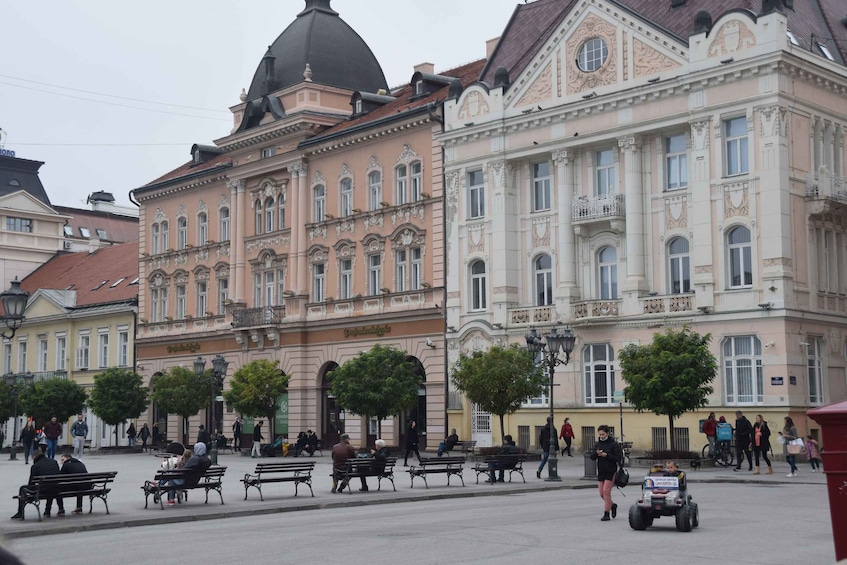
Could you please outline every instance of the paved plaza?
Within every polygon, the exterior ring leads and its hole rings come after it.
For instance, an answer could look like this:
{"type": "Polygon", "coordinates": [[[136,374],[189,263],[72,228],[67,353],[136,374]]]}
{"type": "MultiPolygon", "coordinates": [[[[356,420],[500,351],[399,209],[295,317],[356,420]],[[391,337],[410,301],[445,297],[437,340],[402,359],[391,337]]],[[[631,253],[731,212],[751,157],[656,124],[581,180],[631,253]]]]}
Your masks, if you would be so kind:
{"type": "MultiPolygon", "coordinates": [[[[606,563],[610,558],[631,564],[682,560],[687,563],[833,563],[834,555],[824,476],[802,467],[797,478],[787,479],[781,462],[772,476],[712,468],[689,472],[690,489],[701,507],[701,527],[690,534],[676,532],[672,519],[663,518],[645,533],[629,529],[625,511],[640,491],[634,485],[613,495],[622,510],[612,523],[598,522],[603,510],[592,481],[581,480],[583,465],[582,457],[560,459],[560,485],[537,480],[533,463],[527,464],[526,483],[476,484],[473,471],[464,471],[465,487],[455,481],[449,488],[443,475],[433,476],[429,490],[418,480],[412,490],[402,464],[396,470],[397,493],[385,488],[364,493],[330,494],[330,457],[315,457],[314,499],[302,487],[297,498],[292,484],[271,484],[264,489],[264,503],[252,488],[247,501],[240,480],[258,461],[237,455],[220,455],[220,463],[227,466],[223,507],[215,495],[204,505],[201,492],[193,492],[189,503],[161,509],[157,505],[145,510],[141,486],[158,469],[158,458],[145,454],[111,456],[94,454],[83,459],[90,471],[119,471],[109,502],[111,514],[106,516],[102,503],[95,501],[93,514],[49,518],[39,523],[31,510],[25,522],[3,519],[4,544],[31,565],[54,562],[61,551],[63,563],[109,563],[108,556],[121,554],[121,563],[183,563],[188,553],[163,551],[168,539],[182,540],[178,547],[189,548],[194,537],[203,548],[214,542],[214,563],[286,556],[285,562],[326,563],[346,559],[354,563],[394,563],[401,555],[406,563],[515,563],[547,558],[562,563],[606,563]]],[[[8,517],[16,511],[12,497],[28,474],[27,465],[0,459],[0,492],[6,501],[8,517]]],[[[631,469],[636,483],[642,469],[631,469]]]]}

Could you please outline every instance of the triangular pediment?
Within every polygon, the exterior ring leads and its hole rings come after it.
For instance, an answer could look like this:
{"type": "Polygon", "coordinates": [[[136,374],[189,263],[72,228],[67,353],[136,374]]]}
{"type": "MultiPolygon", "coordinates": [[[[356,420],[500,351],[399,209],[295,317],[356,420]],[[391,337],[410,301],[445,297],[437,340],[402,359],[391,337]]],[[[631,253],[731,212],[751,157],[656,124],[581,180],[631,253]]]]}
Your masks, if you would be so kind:
{"type": "Polygon", "coordinates": [[[508,113],[530,112],[537,106],[544,108],[579,100],[588,93],[603,94],[604,90],[619,90],[643,84],[657,76],[666,79],[683,73],[688,61],[687,47],[676,38],[604,0],[584,0],[577,3],[564,17],[544,44],[540,46],[520,74],[512,77],[512,85],[504,98],[508,113]],[[594,40],[595,51],[602,52],[602,62],[594,68],[583,68],[580,59],[581,50],[594,40]]]}
{"type": "Polygon", "coordinates": [[[59,315],[63,315],[67,313],[67,308],[74,307],[76,300],[76,291],[45,289],[39,289],[30,297],[27,306],[25,313],[27,319],[31,320],[59,315]]]}
{"type": "Polygon", "coordinates": [[[0,209],[19,211],[60,216],[56,211],[31,195],[25,191],[21,190],[10,194],[0,196],[0,209]]]}

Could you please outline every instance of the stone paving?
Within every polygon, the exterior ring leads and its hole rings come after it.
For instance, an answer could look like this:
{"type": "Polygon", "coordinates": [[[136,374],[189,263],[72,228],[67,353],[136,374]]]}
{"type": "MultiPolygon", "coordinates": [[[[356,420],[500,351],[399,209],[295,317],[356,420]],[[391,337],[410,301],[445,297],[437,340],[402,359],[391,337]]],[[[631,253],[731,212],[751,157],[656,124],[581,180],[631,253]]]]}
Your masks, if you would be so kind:
{"type": "MultiPolygon", "coordinates": [[[[454,478],[448,487],[445,475],[433,475],[428,490],[419,479],[411,489],[410,480],[401,460],[395,470],[396,493],[386,481],[378,492],[374,479],[369,480],[370,492],[358,492],[359,483],[354,483],[353,494],[331,494],[331,464],[328,449],[324,456],[317,456],[313,479],[314,498],[310,496],[308,488],[301,487],[299,496],[294,497],[294,485],[289,483],[271,484],[263,488],[264,501],[260,501],[257,490],[251,489],[246,501],[240,479],[253,470],[259,460],[237,454],[219,454],[219,464],[227,467],[223,490],[224,506],[215,493],[211,493],[208,504],[204,504],[202,491],[192,491],[188,502],[163,509],[151,503],[146,510],[141,485],[154,476],[161,460],[150,454],[124,454],[120,455],[86,454],[83,460],[89,471],[117,471],[118,475],[108,499],[110,512],[107,516],[102,501],[94,500],[93,513],[88,514],[88,502],[84,501],[84,515],[59,517],[50,517],[39,523],[34,509],[29,510],[25,521],[8,519],[17,510],[13,498],[28,479],[29,468],[22,460],[10,461],[6,452],[0,458],[0,495],[6,501],[7,515],[1,531],[7,538],[79,531],[228,518],[346,506],[394,503],[444,498],[486,496],[561,489],[595,488],[595,481],[582,479],[584,468],[582,456],[559,458],[559,474],[563,481],[556,483],[536,479],[537,462],[526,462],[526,484],[516,474],[512,483],[484,484],[484,474],[477,485],[470,460],[463,474],[464,486],[454,478]]],[[[772,475],[754,475],[750,472],[719,468],[685,469],[690,482],[733,483],[793,483],[825,485],[825,474],[811,473],[808,465],[800,465],[799,477],[787,478],[787,463],[777,462],[772,475]]],[[[629,469],[634,483],[639,482],[646,469],[633,468],[629,469]]],[[[67,509],[73,509],[73,499],[65,499],[67,509]]],[[[627,492],[636,490],[632,485],[627,492]]]]}

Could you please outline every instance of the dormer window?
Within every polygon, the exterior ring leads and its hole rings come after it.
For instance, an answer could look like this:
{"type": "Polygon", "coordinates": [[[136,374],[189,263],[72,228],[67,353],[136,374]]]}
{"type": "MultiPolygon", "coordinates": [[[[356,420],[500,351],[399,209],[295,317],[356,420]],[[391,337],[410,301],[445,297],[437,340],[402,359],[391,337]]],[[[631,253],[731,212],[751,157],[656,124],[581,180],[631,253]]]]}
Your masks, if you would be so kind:
{"type": "Polygon", "coordinates": [[[786,32],[789,40],[791,44],[795,46],[799,46],[799,42],[794,34],[790,29],[786,32]]]}
{"type": "Polygon", "coordinates": [[[98,238],[103,239],[107,239],[107,234],[105,230],[101,229],[96,229],[96,231],[98,238]]]}
{"type": "Polygon", "coordinates": [[[73,230],[72,226],[66,225],[63,227],[64,235],[67,237],[73,237],[73,230]]]}
{"type": "Polygon", "coordinates": [[[354,109],[354,113],[357,114],[361,114],[363,111],[363,103],[361,99],[357,99],[355,102],[354,109]]]}
{"type": "Polygon", "coordinates": [[[264,159],[272,157],[276,155],[276,148],[274,147],[270,147],[262,149],[261,154],[261,158],[264,159]]]}
{"type": "Polygon", "coordinates": [[[425,91],[424,81],[422,80],[418,80],[415,84],[415,95],[419,96],[427,93],[425,91]]]}
{"type": "Polygon", "coordinates": [[[193,156],[193,162],[196,166],[197,165],[202,163],[202,159],[200,150],[199,149],[195,149],[193,156]]]}
{"type": "Polygon", "coordinates": [[[834,61],[834,58],[830,50],[824,45],[820,43],[818,43],[818,47],[823,55],[830,61],[834,61]]]}
{"type": "Polygon", "coordinates": [[[88,228],[86,227],[79,227],[79,230],[82,237],[86,238],[90,238],[90,232],[88,228]]]}

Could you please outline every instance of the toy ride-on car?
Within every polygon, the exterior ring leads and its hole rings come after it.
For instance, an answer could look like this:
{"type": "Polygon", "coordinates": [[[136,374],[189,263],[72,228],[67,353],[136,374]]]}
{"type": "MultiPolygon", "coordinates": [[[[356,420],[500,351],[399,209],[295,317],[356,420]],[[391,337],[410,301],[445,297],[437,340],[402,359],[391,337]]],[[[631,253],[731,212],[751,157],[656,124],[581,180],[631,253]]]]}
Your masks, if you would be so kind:
{"type": "Polygon", "coordinates": [[[664,476],[650,475],[645,478],[642,487],[642,496],[629,509],[629,524],[633,530],[644,530],[653,525],[654,519],[664,516],[675,516],[676,527],[679,531],[688,532],[699,526],[699,513],[697,504],[692,501],[692,497],[688,494],[683,475],[679,476],[664,476]]]}

